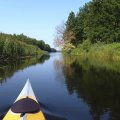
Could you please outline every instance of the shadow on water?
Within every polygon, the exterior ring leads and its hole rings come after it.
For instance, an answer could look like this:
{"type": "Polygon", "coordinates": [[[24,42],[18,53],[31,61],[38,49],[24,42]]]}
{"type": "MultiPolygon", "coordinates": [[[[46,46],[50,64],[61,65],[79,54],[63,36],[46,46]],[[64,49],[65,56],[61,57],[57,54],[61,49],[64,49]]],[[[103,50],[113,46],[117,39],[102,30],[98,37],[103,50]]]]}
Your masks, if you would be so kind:
{"type": "Polygon", "coordinates": [[[12,77],[15,72],[19,70],[23,70],[23,69],[32,65],[41,64],[42,64],[46,61],[44,60],[47,60],[51,57],[48,55],[42,55],[44,56],[37,57],[33,57],[21,59],[13,61],[14,60],[0,61],[0,84],[2,85],[3,82],[6,82],[6,79],[12,77]]]}
{"type": "Polygon", "coordinates": [[[90,113],[92,116],[93,120],[120,120],[120,63],[116,61],[117,62],[112,61],[96,60],[85,58],[85,59],[77,57],[68,56],[64,56],[64,63],[63,68],[65,79],[65,83],[70,94],[76,93],[78,96],[78,98],[82,98],[85,103],[90,107],[90,113]]]}

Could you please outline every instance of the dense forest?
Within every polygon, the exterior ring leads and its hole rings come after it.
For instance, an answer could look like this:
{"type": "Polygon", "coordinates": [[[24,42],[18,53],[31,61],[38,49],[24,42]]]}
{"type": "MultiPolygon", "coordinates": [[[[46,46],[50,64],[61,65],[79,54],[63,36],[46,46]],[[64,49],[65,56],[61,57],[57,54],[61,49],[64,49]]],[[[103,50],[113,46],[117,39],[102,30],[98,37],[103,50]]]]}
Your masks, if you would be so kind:
{"type": "Polygon", "coordinates": [[[80,8],[78,13],[77,14],[76,16],[74,12],[72,12],[70,13],[68,19],[66,23],[66,28],[65,32],[67,32],[72,31],[75,37],[74,38],[69,41],[74,44],[72,45],[78,45],[76,44],[81,43],[88,39],[93,43],[99,42],[98,41],[107,43],[118,42],[120,41],[120,14],[119,16],[120,10],[120,1],[118,0],[93,0],[93,1],[86,4],[81,8],[80,8]]]}
{"type": "Polygon", "coordinates": [[[2,33],[0,33],[0,57],[3,58],[7,58],[11,57],[12,59],[12,57],[17,58],[23,56],[21,57],[27,56],[31,56],[40,54],[44,54],[46,50],[46,52],[53,52],[57,51],[53,48],[52,48],[47,44],[45,44],[45,42],[41,40],[37,40],[26,36],[22,34],[18,35],[14,34],[14,35],[2,33]]]}
{"type": "Polygon", "coordinates": [[[73,12],[70,13],[68,17],[68,19],[64,25],[59,25],[57,31],[57,38],[56,36],[55,42],[59,45],[63,44],[61,45],[65,46],[62,48],[64,49],[70,50],[78,47],[83,47],[83,49],[87,49],[88,52],[90,44],[102,43],[105,44],[119,43],[120,41],[120,14],[119,16],[120,10],[120,1],[118,0],[92,0],[79,9],[78,13],[76,14],[73,12]],[[79,45],[82,44],[82,46],[79,45]]]}

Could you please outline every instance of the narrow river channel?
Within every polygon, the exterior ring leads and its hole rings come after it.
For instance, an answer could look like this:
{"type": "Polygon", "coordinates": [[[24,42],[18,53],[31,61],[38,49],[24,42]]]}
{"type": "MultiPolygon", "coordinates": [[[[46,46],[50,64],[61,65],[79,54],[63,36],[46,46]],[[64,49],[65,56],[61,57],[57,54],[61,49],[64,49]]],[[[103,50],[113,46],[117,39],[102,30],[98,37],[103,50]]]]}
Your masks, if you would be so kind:
{"type": "Polygon", "coordinates": [[[47,56],[39,58],[30,58],[30,59],[13,62],[12,61],[0,63],[0,116],[4,115],[17,97],[18,96],[26,81],[29,78],[37,98],[46,116],[51,120],[120,120],[120,67],[120,63],[116,63],[108,62],[106,63],[95,60],[81,59],[77,57],[73,56],[64,56],[60,53],[53,53],[49,55],[51,56],[47,56]]]}

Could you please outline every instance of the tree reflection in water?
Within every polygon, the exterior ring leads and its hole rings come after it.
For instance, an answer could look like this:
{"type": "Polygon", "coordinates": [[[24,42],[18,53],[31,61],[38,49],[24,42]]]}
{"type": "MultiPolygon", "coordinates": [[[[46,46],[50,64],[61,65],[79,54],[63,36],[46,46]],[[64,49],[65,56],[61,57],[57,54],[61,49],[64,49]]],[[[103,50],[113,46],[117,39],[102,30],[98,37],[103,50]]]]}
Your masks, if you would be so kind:
{"type": "Polygon", "coordinates": [[[13,61],[14,60],[0,61],[0,84],[2,85],[3,82],[6,82],[6,79],[12,77],[15,72],[19,70],[23,70],[23,69],[32,65],[41,64],[42,64],[46,61],[44,60],[48,60],[50,56],[48,55],[42,55],[44,56],[37,57],[33,57],[21,59],[13,61]]]}
{"type": "MultiPolygon", "coordinates": [[[[55,66],[60,68],[62,69],[65,79],[65,83],[70,94],[75,93],[73,92],[77,93],[78,97],[78,98],[82,98],[86,104],[90,107],[90,113],[92,116],[94,120],[103,120],[104,116],[107,116],[107,119],[112,120],[120,120],[120,65],[119,61],[113,62],[115,61],[93,59],[83,58],[72,56],[64,56],[62,61],[56,60],[55,62],[55,66]]],[[[59,70],[58,68],[56,69],[59,70]]]]}

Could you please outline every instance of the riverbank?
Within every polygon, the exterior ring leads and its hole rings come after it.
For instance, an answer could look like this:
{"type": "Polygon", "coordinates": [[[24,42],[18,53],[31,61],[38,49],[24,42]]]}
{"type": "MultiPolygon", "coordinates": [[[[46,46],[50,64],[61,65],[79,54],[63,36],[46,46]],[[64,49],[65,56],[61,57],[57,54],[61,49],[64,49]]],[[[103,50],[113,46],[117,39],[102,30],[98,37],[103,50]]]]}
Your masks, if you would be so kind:
{"type": "Polygon", "coordinates": [[[34,38],[31,38],[22,34],[19,35],[13,34],[14,35],[10,34],[0,33],[0,60],[3,59],[16,59],[25,57],[43,55],[48,53],[49,52],[55,52],[57,51],[53,48],[52,48],[42,40],[38,40],[34,38]]]}
{"type": "Polygon", "coordinates": [[[100,42],[98,43],[92,44],[86,41],[87,42],[85,42],[82,44],[80,44],[75,48],[70,51],[69,50],[69,54],[73,55],[86,56],[91,58],[92,57],[99,58],[99,59],[101,58],[115,60],[120,60],[120,43],[116,43],[106,44],[100,42]]]}
{"type": "Polygon", "coordinates": [[[10,56],[0,55],[0,62],[4,61],[8,61],[12,60],[13,61],[20,60],[29,59],[34,57],[39,58],[43,56],[49,56],[49,53],[46,51],[38,50],[36,55],[35,53],[30,55],[16,56],[10,56]]]}

